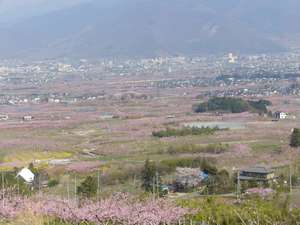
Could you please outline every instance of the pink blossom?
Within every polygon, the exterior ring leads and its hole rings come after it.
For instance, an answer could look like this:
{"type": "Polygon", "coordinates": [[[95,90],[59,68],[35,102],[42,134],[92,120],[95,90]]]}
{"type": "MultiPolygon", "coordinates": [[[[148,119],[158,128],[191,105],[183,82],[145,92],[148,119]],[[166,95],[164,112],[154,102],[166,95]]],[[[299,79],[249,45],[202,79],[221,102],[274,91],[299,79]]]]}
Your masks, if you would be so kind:
{"type": "Polygon", "coordinates": [[[98,201],[87,201],[80,203],[80,207],[74,200],[66,200],[50,197],[44,197],[25,199],[27,198],[16,197],[4,200],[3,204],[0,205],[0,217],[9,219],[16,216],[24,211],[29,209],[36,214],[46,216],[55,217],[64,221],[77,223],[85,221],[97,224],[110,223],[115,224],[134,225],[138,224],[143,225],[176,224],[189,212],[187,210],[176,206],[168,201],[160,199],[156,200],[150,199],[144,201],[133,199],[126,195],[123,194],[98,201]]]}
{"type": "Polygon", "coordinates": [[[274,194],[275,191],[273,189],[267,188],[251,188],[246,190],[246,194],[251,195],[257,195],[263,198],[269,197],[270,195],[274,194]]]}

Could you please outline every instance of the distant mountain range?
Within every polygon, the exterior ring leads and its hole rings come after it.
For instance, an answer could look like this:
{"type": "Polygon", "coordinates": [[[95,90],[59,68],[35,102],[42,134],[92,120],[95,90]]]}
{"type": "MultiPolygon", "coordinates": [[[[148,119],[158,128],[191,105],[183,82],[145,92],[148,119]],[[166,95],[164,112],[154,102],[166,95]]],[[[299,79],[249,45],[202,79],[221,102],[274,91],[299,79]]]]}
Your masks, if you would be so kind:
{"type": "Polygon", "coordinates": [[[285,51],[300,46],[300,12],[300,0],[292,0],[279,1],[273,0],[129,0],[96,0],[60,10],[29,18],[21,22],[0,28],[0,57],[78,57],[83,58],[106,57],[149,57],[163,55],[196,55],[232,52],[243,53],[264,53],[285,51]]]}
{"type": "Polygon", "coordinates": [[[66,8],[85,2],[90,0],[0,0],[0,26],[15,22],[31,17],[48,13],[53,11],[60,10],[66,8]]]}

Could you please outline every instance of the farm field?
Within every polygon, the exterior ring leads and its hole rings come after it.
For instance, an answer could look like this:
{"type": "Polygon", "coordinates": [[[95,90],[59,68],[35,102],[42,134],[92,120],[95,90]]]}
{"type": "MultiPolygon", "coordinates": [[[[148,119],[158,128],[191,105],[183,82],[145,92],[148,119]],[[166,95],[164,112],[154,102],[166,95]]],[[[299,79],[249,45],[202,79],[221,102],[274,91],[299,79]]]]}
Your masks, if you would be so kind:
{"type": "MultiPolygon", "coordinates": [[[[116,204],[114,197],[122,193],[124,211],[128,205],[142,204],[147,210],[163,210],[165,206],[172,207],[183,214],[171,214],[176,222],[184,217],[185,222],[207,220],[203,214],[195,215],[187,215],[186,208],[202,207],[209,211],[216,203],[220,208],[228,206],[229,214],[240,209],[242,214],[249,201],[245,193],[247,188],[242,185],[240,195],[236,179],[238,171],[257,166],[272,169],[278,182],[271,187],[279,191],[273,205],[269,200],[262,203],[263,209],[275,206],[280,208],[290,198],[289,204],[293,209],[298,210],[298,205],[300,178],[300,149],[290,147],[290,140],[294,128],[300,128],[300,105],[297,97],[275,95],[262,98],[271,102],[267,109],[272,112],[283,111],[289,115],[286,119],[276,120],[268,114],[251,111],[236,113],[214,111],[195,113],[195,105],[210,100],[202,95],[204,89],[197,87],[167,88],[158,89],[135,81],[135,77],[122,78],[122,83],[113,78],[106,78],[100,82],[70,83],[65,87],[59,83],[53,83],[51,89],[62,90],[68,87],[70,92],[78,93],[106,91],[110,97],[70,102],[47,102],[12,105],[3,105],[1,113],[9,118],[0,121],[0,173],[3,177],[2,187],[12,188],[14,192],[31,197],[19,200],[21,208],[28,205],[44,216],[40,218],[43,222],[51,213],[65,225],[71,220],[60,214],[61,204],[66,205],[71,209],[69,213],[78,215],[79,222],[84,208],[93,208],[98,211],[102,204],[116,204]],[[205,184],[188,189],[180,189],[178,185],[178,171],[196,172],[199,168],[207,170],[210,178],[205,184]],[[16,183],[10,184],[9,179],[16,179],[16,174],[24,168],[29,168],[37,174],[35,182],[29,185],[21,183],[18,178],[16,183]],[[155,169],[150,187],[145,187],[145,169],[148,163],[150,169],[155,169]],[[44,207],[34,208],[33,201],[42,204],[50,197],[49,204],[58,211],[53,212],[44,207]],[[82,202],[85,196],[99,202],[99,206],[91,205],[82,202]],[[82,194],[90,186],[94,186],[92,197],[82,194]],[[236,206],[237,200],[243,201],[245,205],[236,206]],[[167,188],[167,194],[161,192],[160,188],[167,188]],[[24,119],[25,115],[30,116],[28,120],[24,119]]],[[[14,207],[14,201],[3,196],[2,200],[10,207],[14,207]]],[[[248,101],[260,101],[261,97],[244,97],[248,101]]],[[[50,87],[42,86],[39,91],[47,92],[50,87]]],[[[11,217],[8,210],[2,217],[11,217]]],[[[167,218],[162,215],[163,222],[168,223],[167,218]]],[[[26,89],[27,94],[37,91],[26,89]]],[[[125,219],[135,215],[127,214],[125,219]]],[[[120,220],[125,218],[119,218],[119,214],[115,217],[120,220]]],[[[107,222],[106,218],[97,215],[107,222]]],[[[171,211],[161,211],[167,213],[171,211]]]]}
{"type": "MultiPolygon", "coordinates": [[[[3,171],[19,167],[27,166],[32,161],[36,167],[41,167],[50,173],[54,173],[58,176],[63,176],[66,171],[83,175],[100,171],[102,175],[122,173],[127,170],[139,170],[146,159],[157,161],[187,157],[206,157],[214,159],[216,166],[227,170],[233,174],[232,168],[242,168],[254,165],[263,165],[269,167],[275,167],[284,166],[297,161],[300,156],[300,152],[289,147],[289,139],[292,129],[300,125],[300,106],[296,97],[271,97],[266,99],[274,103],[269,109],[273,111],[284,109],[291,114],[294,118],[277,121],[252,113],[223,114],[219,115],[212,113],[194,113],[192,109],[193,105],[202,101],[196,98],[197,88],[187,89],[178,89],[174,94],[173,89],[160,91],[160,96],[149,99],[127,100],[97,100],[90,103],[75,103],[71,105],[56,104],[51,106],[47,104],[32,105],[30,114],[35,118],[31,121],[21,121],[20,119],[24,114],[23,106],[11,106],[3,108],[3,113],[8,114],[12,119],[0,122],[0,169],[3,171]],[[157,138],[152,136],[152,132],[168,128],[181,128],[188,124],[196,124],[200,126],[218,126],[229,129],[218,131],[212,135],[157,138]],[[224,152],[216,154],[212,152],[183,152],[172,154],[168,152],[168,148],[185,144],[203,146],[211,144],[225,144],[229,146],[224,152]],[[105,114],[113,114],[115,118],[104,118],[105,114]]],[[[135,91],[146,94],[152,91],[141,87],[134,87],[135,91]]],[[[115,91],[127,89],[120,84],[115,91]]]]}
{"type": "Polygon", "coordinates": [[[0,225],[300,225],[300,27],[299,0],[272,1],[268,0],[24,0],[0,0],[0,225]]]}

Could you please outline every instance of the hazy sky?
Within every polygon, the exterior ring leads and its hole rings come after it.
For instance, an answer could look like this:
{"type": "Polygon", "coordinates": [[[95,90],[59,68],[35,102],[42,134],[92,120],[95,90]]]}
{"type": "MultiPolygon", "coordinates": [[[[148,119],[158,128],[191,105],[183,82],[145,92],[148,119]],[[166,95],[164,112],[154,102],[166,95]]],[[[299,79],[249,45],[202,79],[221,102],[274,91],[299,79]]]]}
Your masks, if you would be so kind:
{"type": "Polygon", "coordinates": [[[6,11],[15,10],[16,8],[25,7],[26,10],[26,8],[35,7],[52,7],[56,5],[57,7],[66,5],[75,4],[79,2],[88,1],[86,0],[0,0],[0,11],[6,11]]]}
{"type": "Polygon", "coordinates": [[[22,18],[28,16],[40,14],[49,11],[58,9],[77,4],[81,2],[86,2],[90,0],[0,0],[0,22],[4,22],[11,21],[22,18]]]}

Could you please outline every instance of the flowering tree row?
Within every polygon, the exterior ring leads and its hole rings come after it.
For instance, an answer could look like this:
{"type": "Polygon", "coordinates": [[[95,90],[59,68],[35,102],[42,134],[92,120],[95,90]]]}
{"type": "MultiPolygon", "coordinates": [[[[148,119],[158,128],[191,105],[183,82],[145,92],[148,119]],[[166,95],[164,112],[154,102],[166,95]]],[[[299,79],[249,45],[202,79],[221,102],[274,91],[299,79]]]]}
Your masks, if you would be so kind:
{"type": "Polygon", "coordinates": [[[34,214],[49,217],[57,218],[65,222],[74,223],[87,222],[95,224],[113,224],[136,225],[148,225],[171,224],[177,224],[188,212],[187,210],[176,206],[165,200],[155,200],[149,199],[145,201],[138,201],[130,198],[126,195],[119,195],[117,196],[95,202],[89,201],[81,202],[79,206],[76,201],[70,200],[66,200],[55,198],[45,197],[41,198],[31,198],[13,197],[1,199],[0,206],[0,218],[12,219],[28,210],[32,211],[34,214]]]}

